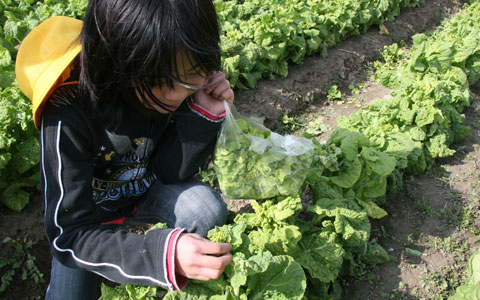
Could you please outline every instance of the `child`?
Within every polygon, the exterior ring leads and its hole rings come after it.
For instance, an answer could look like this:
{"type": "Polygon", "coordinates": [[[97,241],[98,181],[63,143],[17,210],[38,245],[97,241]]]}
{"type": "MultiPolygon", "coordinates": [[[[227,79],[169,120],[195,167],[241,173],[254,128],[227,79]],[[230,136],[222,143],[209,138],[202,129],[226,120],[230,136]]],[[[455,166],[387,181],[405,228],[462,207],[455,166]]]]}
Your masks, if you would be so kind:
{"type": "Polygon", "coordinates": [[[157,286],[174,290],[185,288],[187,278],[206,280],[217,278],[232,259],[229,244],[211,242],[204,238],[209,230],[226,222],[227,210],[220,196],[208,186],[192,178],[212,152],[224,114],[223,101],[233,102],[234,94],[220,67],[219,28],[212,0],[90,0],[83,22],[65,17],[54,17],[42,23],[28,35],[20,47],[16,63],[17,80],[22,91],[32,100],[35,124],[40,127],[42,184],[45,203],[45,227],[53,256],[51,277],[46,299],[99,299],[99,275],[117,283],[157,286]],[[154,229],[143,235],[116,230],[126,219],[153,223],[161,221],[168,224],[169,229],[154,229]]]}

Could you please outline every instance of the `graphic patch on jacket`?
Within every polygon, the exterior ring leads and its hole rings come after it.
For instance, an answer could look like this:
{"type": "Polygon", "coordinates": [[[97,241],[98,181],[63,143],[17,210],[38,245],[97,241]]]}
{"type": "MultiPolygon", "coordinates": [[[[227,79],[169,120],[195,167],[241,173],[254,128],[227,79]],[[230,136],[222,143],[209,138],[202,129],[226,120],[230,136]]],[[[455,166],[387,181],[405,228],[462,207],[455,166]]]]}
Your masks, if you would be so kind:
{"type": "Polygon", "coordinates": [[[149,188],[156,178],[148,164],[149,158],[153,150],[153,140],[145,137],[140,137],[131,139],[126,135],[122,135],[107,131],[106,134],[112,145],[102,145],[98,150],[95,165],[97,166],[101,165],[101,168],[95,168],[97,173],[95,175],[92,183],[94,201],[98,204],[107,201],[117,200],[123,197],[139,196],[144,194],[149,188]]]}

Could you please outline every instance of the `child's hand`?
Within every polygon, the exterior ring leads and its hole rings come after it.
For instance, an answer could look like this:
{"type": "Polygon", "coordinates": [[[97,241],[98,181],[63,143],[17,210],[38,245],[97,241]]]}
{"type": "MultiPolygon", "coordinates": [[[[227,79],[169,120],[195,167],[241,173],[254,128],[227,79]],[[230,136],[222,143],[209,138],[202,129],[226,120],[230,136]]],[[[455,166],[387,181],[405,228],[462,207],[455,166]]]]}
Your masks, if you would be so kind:
{"type": "Polygon", "coordinates": [[[208,240],[197,234],[186,233],[182,233],[178,239],[176,248],[175,261],[175,272],[188,278],[205,281],[218,278],[222,273],[224,269],[232,260],[232,256],[229,252],[231,248],[231,245],[227,243],[215,243],[208,240]]]}
{"type": "Polygon", "coordinates": [[[225,74],[222,72],[216,72],[213,78],[210,78],[207,83],[219,82],[215,86],[202,90],[197,91],[194,96],[196,103],[206,109],[211,113],[216,114],[222,114],[225,110],[223,101],[227,101],[231,105],[234,100],[234,93],[230,86],[229,81],[225,78],[225,74]]]}

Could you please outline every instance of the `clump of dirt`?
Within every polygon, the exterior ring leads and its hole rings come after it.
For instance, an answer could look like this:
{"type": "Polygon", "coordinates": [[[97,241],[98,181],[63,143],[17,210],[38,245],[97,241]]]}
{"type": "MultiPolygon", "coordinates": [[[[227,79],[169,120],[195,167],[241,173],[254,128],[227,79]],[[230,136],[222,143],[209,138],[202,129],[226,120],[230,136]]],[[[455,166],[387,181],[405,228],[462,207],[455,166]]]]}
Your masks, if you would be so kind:
{"type": "MultiPolygon", "coordinates": [[[[473,245],[479,245],[472,234],[456,235],[451,234],[480,228],[475,218],[466,218],[467,214],[478,217],[478,207],[472,203],[479,200],[473,196],[472,187],[468,183],[478,179],[479,170],[475,160],[480,162],[478,132],[476,137],[461,145],[461,150],[452,158],[441,163],[453,178],[465,178],[461,180],[452,179],[453,189],[434,190],[435,184],[444,182],[434,175],[426,175],[415,180],[404,193],[389,201],[386,208],[390,216],[374,224],[372,232],[395,258],[395,262],[384,264],[375,272],[368,273],[367,277],[383,279],[376,281],[383,286],[379,289],[375,284],[356,283],[356,279],[342,279],[346,288],[345,299],[386,299],[380,294],[398,292],[414,298],[414,288],[420,295],[430,279],[423,269],[435,270],[437,278],[445,278],[451,271],[442,271],[442,266],[453,266],[457,272],[464,262],[463,255],[460,259],[454,254],[435,251],[435,247],[429,247],[436,237],[441,238],[438,243],[448,244],[444,238],[449,237],[462,246],[464,242],[473,245]],[[418,206],[422,205],[419,199],[428,204],[435,213],[451,209],[453,217],[439,220],[430,216],[428,207],[420,214],[418,206]],[[410,257],[405,252],[405,242],[411,247],[423,251],[421,257],[410,257]],[[413,184],[419,183],[432,189],[422,191],[413,184]],[[456,219],[455,209],[459,209],[465,218],[456,219]],[[398,289],[400,281],[404,283],[403,288],[398,289]],[[462,227],[465,231],[456,231],[462,227]]],[[[327,58],[313,56],[305,58],[303,65],[291,66],[287,78],[270,81],[259,81],[257,88],[247,91],[237,91],[235,104],[240,113],[246,116],[265,117],[265,125],[271,128],[282,119],[284,114],[293,115],[306,112],[314,112],[334,128],[337,116],[350,114],[359,108],[349,103],[337,103],[325,100],[330,85],[337,84],[344,94],[348,94],[348,85],[366,82],[362,105],[374,99],[388,96],[389,90],[377,84],[367,81],[371,71],[369,64],[376,59],[384,46],[394,42],[409,41],[412,34],[433,30],[443,20],[460,10],[464,2],[456,0],[428,0],[423,7],[407,9],[397,19],[383,23],[389,34],[381,34],[378,27],[373,27],[364,34],[350,38],[329,50],[327,58]]],[[[15,275],[14,282],[6,291],[0,293],[0,299],[43,299],[49,279],[51,257],[48,244],[43,231],[43,204],[39,194],[35,194],[25,209],[19,214],[0,206],[0,238],[11,237],[22,242],[33,241],[31,252],[36,258],[36,265],[44,275],[45,282],[37,285],[28,280],[22,280],[20,271],[15,275]]],[[[229,208],[235,212],[250,211],[249,200],[229,204],[229,208]]],[[[2,245],[0,249],[0,260],[7,258],[12,252],[2,245]]],[[[458,247],[451,245],[456,251],[471,252],[458,247]]],[[[1,269],[2,274],[8,270],[8,265],[1,269]]],[[[474,113],[477,123],[479,115],[474,113]]]]}

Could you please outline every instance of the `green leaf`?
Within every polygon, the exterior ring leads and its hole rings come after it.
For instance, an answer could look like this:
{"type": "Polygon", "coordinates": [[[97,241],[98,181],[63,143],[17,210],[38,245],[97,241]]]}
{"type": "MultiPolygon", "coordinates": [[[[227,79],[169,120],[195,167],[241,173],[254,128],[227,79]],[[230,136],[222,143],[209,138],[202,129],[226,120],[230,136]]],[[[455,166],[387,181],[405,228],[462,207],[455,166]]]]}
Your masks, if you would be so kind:
{"type": "Polygon", "coordinates": [[[34,136],[27,139],[21,141],[15,146],[15,150],[10,163],[17,173],[21,175],[40,163],[40,144],[38,138],[34,136]]]}
{"type": "Polygon", "coordinates": [[[0,45],[0,68],[1,68],[12,65],[12,59],[10,53],[8,49],[0,45]]]}
{"type": "Polygon", "coordinates": [[[331,209],[323,208],[320,203],[317,203],[308,210],[317,214],[320,219],[327,219],[325,220],[333,219],[333,223],[330,221],[325,221],[328,222],[322,225],[327,226],[332,226],[337,234],[342,240],[342,245],[346,247],[361,247],[368,241],[370,234],[370,224],[367,213],[365,211],[348,209],[348,208],[335,207],[331,209]]]}
{"type": "Polygon", "coordinates": [[[251,204],[256,213],[244,213],[236,216],[234,222],[239,223],[245,222],[251,227],[259,227],[266,230],[276,228],[280,225],[289,225],[288,218],[294,216],[302,207],[300,195],[295,196],[281,197],[261,203],[253,200],[251,204]]]}
{"type": "Polygon", "coordinates": [[[307,270],[311,277],[316,278],[325,283],[329,283],[337,278],[343,262],[344,251],[340,243],[337,242],[335,233],[328,229],[324,229],[318,232],[305,233],[299,244],[297,251],[293,255],[294,259],[299,263],[307,270]]]}
{"type": "Polygon", "coordinates": [[[247,222],[242,222],[238,224],[227,224],[220,227],[216,227],[210,230],[207,235],[208,239],[214,242],[221,243],[229,243],[232,247],[232,251],[237,251],[241,246],[248,247],[246,239],[246,234],[244,233],[247,226],[247,222]]]}
{"type": "Polygon", "coordinates": [[[240,292],[240,288],[246,284],[249,276],[259,273],[265,272],[268,268],[273,258],[270,252],[263,252],[257,255],[250,256],[249,258],[246,258],[244,254],[236,252],[234,255],[231,265],[228,266],[225,272],[230,279],[230,283],[233,288],[235,294],[239,296],[240,292]]]}
{"type": "Polygon", "coordinates": [[[341,148],[343,154],[347,160],[352,161],[357,158],[361,147],[367,146],[371,143],[366,136],[360,133],[347,130],[342,128],[337,128],[332,134],[329,139],[327,143],[333,143],[341,148]]]}
{"type": "Polygon", "coordinates": [[[166,223],[160,222],[158,223],[157,223],[148,229],[145,233],[146,233],[152,230],[157,229],[163,229],[168,228],[168,225],[166,223]]]}
{"type": "Polygon", "coordinates": [[[250,232],[248,236],[250,241],[249,249],[251,253],[257,253],[265,251],[269,251],[275,255],[290,254],[295,251],[298,245],[297,243],[301,240],[302,236],[297,226],[293,225],[285,225],[278,228],[264,230],[260,229],[250,232]]]}
{"type": "Polygon", "coordinates": [[[130,300],[130,298],[126,290],[123,286],[112,287],[104,284],[103,282],[101,285],[101,296],[98,300],[130,300]]]}
{"type": "Polygon", "coordinates": [[[372,201],[364,201],[358,198],[356,199],[359,204],[366,209],[369,217],[377,219],[380,219],[388,215],[388,213],[377,205],[377,204],[372,201]]]}
{"type": "Polygon", "coordinates": [[[1,67],[0,68],[0,88],[7,88],[12,87],[15,79],[15,73],[13,65],[7,65],[9,66],[1,67]]]}
{"type": "Polygon", "coordinates": [[[468,283],[473,284],[480,284],[480,251],[479,251],[473,255],[472,256],[469,260],[468,264],[467,275],[468,279],[468,283]]]}
{"type": "Polygon", "coordinates": [[[248,281],[248,289],[250,292],[247,299],[256,300],[266,299],[277,300],[289,300],[302,299],[306,288],[306,278],[302,267],[289,256],[284,255],[273,257],[272,261],[265,272],[256,274],[250,277],[248,281]]]}
{"type": "Polygon", "coordinates": [[[129,296],[131,300],[154,300],[157,291],[157,287],[149,286],[126,285],[126,289],[129,296]]]}
{"type": "MultiPolygon", "coordinates": [[[[166,300],[226,300],[227,298],[222,297],[224,294],[224,290],[227,285],[225,281],[216,279],[206,282],[190,281],[186,288],[182,291],[170,291],[161,299],[166,300]],[[218,290],[219,285],[222,289],[218,290]],[[222,282],[219,284],[215,283],[222,282]],[[214,288],[212,289],[212,285],[214,288]]],[[[117,300],[123,300],[122,298],[117,300]]],[[[108,298],[104,299],[108,300],[108,298]]]]}
{"type": "MultiPolygon", "coordinates": [[[[245,213],[237,215],[234,222],[240,224],[244,223],[248,224],[249,229],[248,238],[249,242],[248,246],[249,252],[256,254],[263,252],[267,250],[273,253],[274,255],[287,254],[294,250],[297,246],[297,242],[301,239],[301,234],[298,227],[292,223],[289,219],[295,215],[302,207],[300,196],[292,196],[288,197],[281,197],[278,199],[266,201],[260,205],[257,201],[252,201],[252,206],[256,213],[245,213]]],[[[247,244],[243,241],[242,248],[247,244]]]]}
{"type": "Polygon", "coordinates": [[[449,148],[448,147],[447,138],[446,134],[437,134],[425,142],[425,146],[428,150],[430,155],[434,158],[438,158],[447,157],[453,155],[456,151],[449,148]]]}
{"type": "Polygon", "coordinates": [[[392,173],[396,166],[396,159],[392,156],[384,152],[379,151],[373,148],[367,147],[363,147],[360,155],[365,159],[365,163],[367,167],[369,167],[372,171],[381,176],[387,176],[392,173]]]}
{"type": "Polygon", "coordinates": [[[387,188],[387,181],[386,177],[376,175],[371,177],[363,177],[354,187],[355,192],[358,198],[362,199],[366,201],[370,201],[370,199],[381,197],[385,195],[387,188]]]}
{"type": "Polygon", "coordinates": [[[480,300],[480,284],[469,284],[458,287],[454,295],[449,297],[448,300],[480,300]]]}
{"type": "Polygon", "coordinates": [[[437,114],[437,110],[432,106],[426,106],[418,108],[415,119],[415,123],[420,127],[428,125],[433,123],[435,119],[435,115],[437,114]]]}
{"type": "Polygon", "coordinates": [[[356,183],[360,176],[362,171],[362,166],[360,160],[357,158],[350,162],[346,163],[340,172],[335,176],[329,177],[330,181],[343,188],[350,188],[356,183]]]}
{"type": "Polygon", "coordinates": [[[1,203],[10,209],[19,212],[29,203],[30,197],[29,193],[22,189],[23,187],[27,187],[30,185],[24,182],[19,181],[17,182],[13,182],[9,184],[9,186],[0,193],[0,203],[1,203]]]}
{"type": "Polygon", "coordinates": [[[469,57],[470,56],[479,51],[479,38],[475,31],[471,31],[467,36],[463,38],[463,42],[462,47],[457,47],[457,51],[454,55],[452,60],[456,63],[460,63],[466,61],[469,57]]]}
{"type": "Polygon", "coordinates": [[[413,53],[409,64],[410,68],[417,72],[422,72],[426,70],[426,65],[424,61],[426,43],[427,39],[426,35],[422,34],[417,34],[412,37],[413,43],[412,50],[412,54],[413,53]]]}

